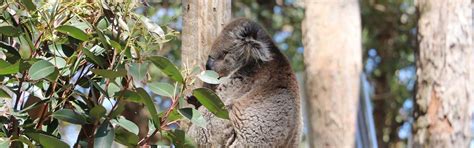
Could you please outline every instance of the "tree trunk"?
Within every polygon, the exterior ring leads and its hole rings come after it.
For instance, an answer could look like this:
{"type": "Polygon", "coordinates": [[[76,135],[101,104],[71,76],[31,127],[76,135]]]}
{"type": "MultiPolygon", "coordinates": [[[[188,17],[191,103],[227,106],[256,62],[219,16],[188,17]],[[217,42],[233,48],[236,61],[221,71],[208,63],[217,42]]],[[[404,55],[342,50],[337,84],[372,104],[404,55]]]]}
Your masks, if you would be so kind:
{"type": "Polygon", "coordinates": [[[307,0],[305,3],[306,8],[305,13],[305,18],[303,24],[303,41],[305,48],[306,85],[308,112],[310,124],[310,141],[312,147],[323,147],[346,148],[353,147],[355,142],[356,116],[359,97],[359,93],[360,75],[362,66],[361,35],[361,26],[358,0],[307,0]]]}
{"type": "Polygon", "coordinates": [[[182,0],[183,18],[183,28],[181,37],[182,41],[181,58],[184,66],[190,70],[196,66],[203,67],[207,59],[208,53],[211,47],[214,40],[227,22],[229,22],[231,18],[231,0],[182,0]]]}
{"type": "Polygon", "coordinates": [[[417,106],[415,114],[416,121],[414,124],[414,147],[450,147],[463,148],[468,147],[471,140],[471,135],[470,124],[472,120],[472,101],[474,98],[474,60],[472,34],[472,17],[471,0],[458,0],[454,1],[438,0],[418,0],[416,4],[420,13],[418,28],[419,51],[417,51],[417,87],[416,98],[417,106]]]}

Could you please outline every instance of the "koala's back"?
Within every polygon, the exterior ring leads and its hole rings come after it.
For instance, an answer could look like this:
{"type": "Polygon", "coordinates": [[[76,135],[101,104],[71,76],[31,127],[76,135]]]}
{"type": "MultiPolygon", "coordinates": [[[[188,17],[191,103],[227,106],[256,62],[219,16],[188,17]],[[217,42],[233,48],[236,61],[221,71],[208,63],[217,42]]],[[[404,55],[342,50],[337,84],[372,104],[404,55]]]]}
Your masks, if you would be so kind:
{"type": "Polygon", "coordinates": [[[298,144],[299,140],[301,126],[301,122],[299,107],[299,103],[296,99],[297,95],[290,91],[285,89],[279,89],[277,90],[272,90],[270,95],[262,95],[259,93],[245,95],[241,100],[236,100],[232,107],[232,112],[230,117],[233,122],[235,132],[237,136],[234,145],[237,146],[256,146],[289,147],[294,147],[298,144]]]}

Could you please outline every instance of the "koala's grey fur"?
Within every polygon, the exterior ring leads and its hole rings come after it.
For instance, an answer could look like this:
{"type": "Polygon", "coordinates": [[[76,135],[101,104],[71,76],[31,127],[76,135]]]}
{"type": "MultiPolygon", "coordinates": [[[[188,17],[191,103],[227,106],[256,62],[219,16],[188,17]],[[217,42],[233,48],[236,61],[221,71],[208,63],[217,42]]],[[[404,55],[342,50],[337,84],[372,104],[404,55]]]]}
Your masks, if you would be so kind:
{"type": "Polygon", "coordinates": [[[300,101],[296,79],[288,60],[279,50],[270,37],[261,26],[254,22],[244,18],[240,18],[233,21],[226,26],[214,43],[211,49],[207,67],[212,70],[215,70],[222,78],[224,81],[215,88],[216,93],[223,101],[229,111],[230,120],[221,119],[216,117],[205,108],[200,106],[199,110],[207,121],[206,128],[202,128],[192,124],[188,133],[200,147],[297,147],[300,141],[300,136],[302,125],[300,101]]]}

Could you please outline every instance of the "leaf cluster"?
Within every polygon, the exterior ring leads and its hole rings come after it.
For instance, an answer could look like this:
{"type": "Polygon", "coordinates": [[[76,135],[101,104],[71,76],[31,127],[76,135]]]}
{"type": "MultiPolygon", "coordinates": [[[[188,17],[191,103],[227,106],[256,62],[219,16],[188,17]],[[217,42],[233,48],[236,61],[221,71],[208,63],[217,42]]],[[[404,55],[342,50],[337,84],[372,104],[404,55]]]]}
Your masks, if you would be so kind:
{"type": "MultiPolygon", "coordinates": [[[[75,140],[74,146],[101,147],[110,147],[113,141],[129,146],[137,146],[150,145],[150,138],[158,133],[177,147],[183,147],[191,144],[179,126],[180,120],[189,120],[196,125],[205,126],[206,122],[200,113],[195,108],[185,107],[184,92],[199,78],[206,82],[217,84],[219,81],[215,72],[205,71],[201,73],[182,70],[165,57],[153,54],[153,50],[160,50],[163,44],[175,38],[177,32],[169,28],[164,29],[149,19],[134,12],[134,8],[139,4],[133,1],[113,2],[98,1],[94,2],[79,1],[63,2],[34,2],[30,0],[13,1],[9,0],[0,0],[0,102],[12,102],[10,103],[1,103],[0,107],[5,111],[0,113],[0,145],[20,146],[67,147],[73,145],[65,142],[66,133],[60,131],[61,127],[70,124],[81,126],[80,136],[75,140]],[[143,103],[150,116],[150,132],[144,137],[138,137],[139,128],[136,123],[126,119],[122,114],[127,103],[143,103]],[[150,82],[149,70],[152,66],[157,67],[168,80],[160,82],[150,82]],[[156,99],[149,94],[156,94],[161,98],[171,99],[171,107],[164,109],[158,109],[155,103],[156,99]]],[[[192,91],[200,103],[218,117],[228,118],[228,113],[220,99],[210,89],[199,88],[192,91]]]]}

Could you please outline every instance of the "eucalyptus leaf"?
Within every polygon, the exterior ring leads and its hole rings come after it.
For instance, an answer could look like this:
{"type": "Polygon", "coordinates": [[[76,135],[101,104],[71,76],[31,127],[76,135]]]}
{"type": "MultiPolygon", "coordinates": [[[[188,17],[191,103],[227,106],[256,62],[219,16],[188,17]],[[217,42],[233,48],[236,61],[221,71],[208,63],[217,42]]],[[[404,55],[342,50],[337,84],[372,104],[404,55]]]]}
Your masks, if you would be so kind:
{"type": "Polygon", "coordinates": [[[27,9],[31,11],[35,11],[36,10],[36,6],[33,2],[32,0],[21,0],[21,3],[26,6],[27,9]]]}
{"type": "Polygon", "coordinates": [[[60,120],[75,124],[87,124],[86,117],[77,113],[70,109],[62,109],[53,113],[52,116],[53,117],[59,120],[60,120]]]}
{"type": "Polygon", "coordinates": [[[206,121],[203,116],[202,116],[200,112],[193,108],[182,108],[177,111],[181,114],[181,115],[187,118],[194,124],[195,124],[200,127],[205,128],[206,126],[206,121]]]}
{"type": "MultiPolygon", "coordinates": [[[[174,109],[169,113],[167,118],[168,122],[171,122],[182,119],[184,117],[176,110],[178,109],[174,109]]],[[[159,115],[162,116],[163,116],[165,112],[163,112],[159,115]]]]}
{"type": "Polygon", "coordinates": [[[139,127],[134,123],[131,121],[126,119],[122,116],[119,117],[119,118],[115,120],[111,120],[111,122],[112,122],[119,125],[121,127],[122,127],[128,131],[134,133],[132,134],[138,135],[139,131],[139,127]]]}
{"type": "Polygon", "coordinates": [[[160,26],[154,23],[150,20],[147,18],[143,16],[140,16],[140,18],[142,21],[142,22],[147,30],[151,33],[155,35],[157,35],[161,38],[164,39],[165,35],[164,32],[160,26]]]}
{"type": "Polygon", "coordinates": [[[1,64],[0,71],[0,75],[3,75],[14,74],[20,71],[20,64],[21,60],[16,62],[16,63],[12,65],[5,61],[1,60],[0,61],[0,66],[1,64]]]}
{"type": "Polygon", "coordinates": [[[116,109],[112,110],[110,114],[110,117],[113,118],[117,117],[119,115],[125,110],[125,106],[127,102],[125,101],[120,101],[116,102],[118,103],[116,107],[116,109]]]}
{"type": "Polygon", "coordinates": [[[91,70],[94,74],[102,76],[106,78],[112,79],[118,77],[122,77],[126,76],[127,72],[125,69],[110,70],[100,69],[91,69],[91,70]]]}
{"type": "Polygon", "coordinates": [[[66,67],[67,65],[66,60],[64,58],[58,57],[52,57],[52,58],[48,60],[48,61],[54,65],[56,67],[60,69],[66,67]]]}
{"type": "Polygon", "coordinates": [[[102,58],[98,56],[97,56],[92,52],[85,48],[83,48],[82,52],[83,50],[83,52],[90,61],[95,64],[98,65],[103,68],[105,67],[106,61],[102,58]]]}
{"type": "Polygon", "coordinates": [[[115,141],[121,144],[125,145],[129,147],[135,147],[137,146],[139,141],[139,137],[135,134],[129,131],[128,131],[121,127],[119,127],[115,129],[115,141]]]}
{"type": "Polygon", "coordinates": [[[204,106],[212,113],[218,117],[221,118],[225,119],[229,119],[228,111],[227,111],[225,106],[223,102],[221,100],[212,90],[205,88],[198,88],[194,90],[193,90],[192,94],[196,97],[199,102],[204,106]]]}
{"type": "Polygon", "coordinates": [[[128,73],[132,76],[135,81],[141,81],[145,80],[148,67],[148,63],[130,63],[128,70],[128,73]]]}
{"type": "Polygon", "coordinates": [[[186,145],[185,136],[185,132],[182,130],[178,129],[174,129],[174,130],[168,132],[168,136],[173,143],[174,146],[182,148],[180,147],[189,147],[189,145],[186,145]]]}
{"type": "Polygon", "coordinates": [[[205,70],[207,71],[203,71],[200,75],[199,73],[198,78],[204,82],[211,84],[219,84],[220,82],[218,73],[214,72],[216,71],[209,70],[205,70]]]}
{"type": "Polygon", "coordinates": [[[40,133],[26,133],[26,135],[43,146],[43,147],[48,148],[65,148],[70,147],[68,144],[62,141],[55,137],[48,135],[40,133]]]}
{"type": "Polygon", "coordinates": [[[122,90],[120,91],[115,93],[114,96],[114,97],[118,99],[122,98],[128,101],[139,103],[141,103],[142,102],[141,97],[138,93],[131,90],[122,90]]]}
{"type": "Polygon", "coordinates": [[[53,73],[55,69],[56,69],[54,65],[47,61],[43,60],[40,60],[36,62],[30,67],[29,72],[30,79],[34,80],[38,80],[44,78],[53,73]]]}
{"type": "Polygon", "coordinates": [[[7,52],[4,52],[4,53],[6,57],[6,61],[8,61],[10,63],[16,63],[20,58],[21,57],[19,53],[18,54],[18,49],[17,49],[14,47],[2,41],[0,41],[0,48],[3,48],[7,50],[7,52]]]}
{"type": "Polygon", "coordinates": [[[146,91],[142,88],[137,88],[137,92],[140,96],[143,102],[147,108],[152,118],[155,128],[160,129],[160,119],[154,103],[153,101],[146,91]]]}
{"type": "Polygon", "coordinates": [[[58,81],[57,80],[57,79],[59,75],[59,70],[56,68],[55,68],[52,74],[49,75],[45,78],[47,79],[52,82],[58,81]]]}
{"type": "Polygon", "coordinates": [[[0,26],[0,34],[13,37],[17,37],[20,36],[21,32],[20,30],[12,26],[0,26]]]}
{"type": "Polygon", "coordinates": [[[159,95],[168,97],[172,98],[174,96],[174,92],[175,90],[174,86],[168,83],[156,82],[151,82],[153,83],[149,83],[148,86],[151,91],[159,95]]]}
{"type": "Polygon", "coordinates": [[[87,34],[78,28],[73,26],[67,25],[57,26],[56,30],[60,32],[68,35],[72,37],[82,41],[86,41],[90,39],[89,38],[88,34],[87,34]]]}
{"type": "Polygon", "coordinates": [[[11,98],[11,97],[6,91],[1,88],[0,89],[0,98],[7,99],[11,98]]]}
{"type": "Polygon", "coordinates": [[[91,109],[89,113],[89,115],[95,119],[95,120],[99,120],[100,118],[104,117],[106,113],[106,109],[101,105],[97,105],[91,109]]]}
{"type": "Polygon", "coordinates": [[[148,58],[148,60],[152,62],[155,65],[164,73],[169,77],[176,81],[180,83],[184,83],[184,81],[183,77],[178,69],[176,65],[175,65],[170,61],[167,58],[159,56],[153,56],[148,58]]]}

